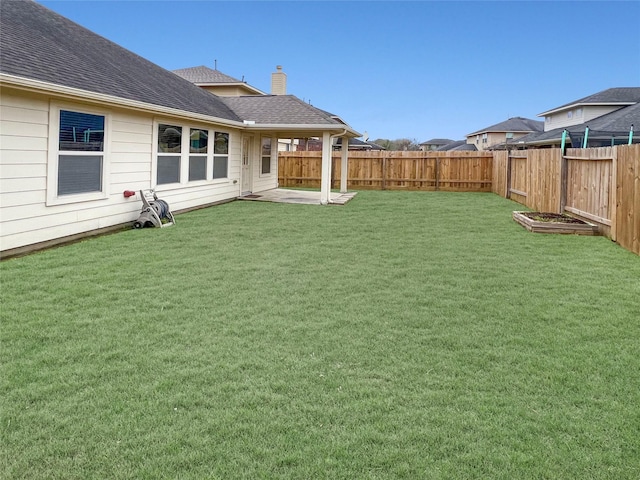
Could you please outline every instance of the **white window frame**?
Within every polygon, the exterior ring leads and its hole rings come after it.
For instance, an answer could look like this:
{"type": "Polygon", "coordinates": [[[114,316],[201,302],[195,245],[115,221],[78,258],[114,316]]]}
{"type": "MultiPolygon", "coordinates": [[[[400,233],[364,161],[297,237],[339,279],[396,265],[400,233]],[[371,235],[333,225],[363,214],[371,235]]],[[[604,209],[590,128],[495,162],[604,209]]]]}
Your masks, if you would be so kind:
{"type": "Polygon", "coordinates": [[[277,159],[277,152],[278,144],[277,137],[264,135],[260,137],[260,143],[259,147],[260,151],[259,176],[261,178],[271,177],[273,174],[274,168],[274,155],[277,159]],[[262,173],[262,162],[265,157],[262,153],[262,140],[266,138],[270,139],[270,168],[269,173],[262,173]],[[275,155],[273,154],[275,150],[275,155]]]}
{"type": "MultiPolygon", "coordinates": [[[[192,126],[188,130],[189,134],[187,162],[188,162],[187,173],[187,183],[191,185],[200,183],[205,181],[209,178],[212,178],[208,171],[209,167],[210,150],[212,150],[212,145],[210,141],[211,137],[211,129],[203,128],[192,126]],[[198,153],[191,153],[191,131],[192,129],[202,130],[207,132],[207,150],[206,154],[198,153]],[[189,172],[191,160],[192,155],[194,157],[205,157],[205,179],[189,180],[189,172]]],[[[184,126],[183,131],[184,133],[184,126]]]]}
{"type": "Polygon", "coordinates": [[[210,137],[214,139],[211,144],[211,148],[207,150],[211,150],[211,159],[208,164],[208,167],[210,167],[210,172],[208,169],[208,174],[207,178],[216,183],[220,182],[224,182],[229,180],[230,161],[231,153],[231,148],[232,134],[228,131],[220,129],[210,129],[209,131],[210,137]],[[213,163],[216,158],[221,158],[226,156],[227,160],[227,167],[226,169],[227,177],[213,178],[213,163]],[[227,152],[226,154],[215,154],[215,138],[217,133],[227,134],[228,137],[227,152]]]}
{"type": "MultiPolygon", "coordinates": [[[[231,160],[231,146],[233,137],[233,133],[225,129],[208,126],[200,124],[180,121],[176,119],[164,118],[155,118],[153,124],[152,149],[152,166],[151,170],[152,180],[152,189],[159,191],[165,191],[194,186],[202,185],[219,184],[228,183],[231,160]],[[178,126],[182,128],[181,148],[180,157],[180,176],[178,182],[163,184],[157,183],[159,124],[178,126]],[[207,151],[206,179],[200,180],[189,181],[190,134],[191,129],[199,129],[207,131],[209,136],[207,151]],[[214,147],[213,142],[215,137],[215,133],[225,133],[229,135],[229,152],[227,155],[227,177],[213,179],[213,169],[214,147]]],[[[225,156],[220,153],[218,156],[225,156]]]]}
{"type": "Polygon", "coordinates": [[[69,103],[51,102],[49,110],[49,128],[48,151],[46,206],[52,206],[100,200],[106,200],[109,196],[109,188],[111,148],[111,113],[106,110],[69,103]],[[98,156],[98,152],[60,151],[59,146],[60,124],[60,110],[69,111],[104,117],[104,138],[102,156],[101,191],[62,195],[58,195],[58,185],[59,157],[61,153],[68,155],[93,155],[98,156]]]}

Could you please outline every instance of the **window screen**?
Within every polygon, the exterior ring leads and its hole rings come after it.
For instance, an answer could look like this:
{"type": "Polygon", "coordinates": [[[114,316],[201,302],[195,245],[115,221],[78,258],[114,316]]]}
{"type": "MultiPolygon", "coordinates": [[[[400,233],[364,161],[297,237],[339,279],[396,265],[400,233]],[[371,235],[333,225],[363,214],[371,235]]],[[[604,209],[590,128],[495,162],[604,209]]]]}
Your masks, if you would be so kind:
{"type": "Polygon", "coordinates": [[[90,156],[60,155],[58,162],[58,195],[65,195],[90,192],[98,192],[102,190],[102,156],[90,156]]]}
{"type": "Polygon", "coordinates": [[[157,184],[179,183],[180,179],[180,156],[158,156],[157,179],[157,184]]]}

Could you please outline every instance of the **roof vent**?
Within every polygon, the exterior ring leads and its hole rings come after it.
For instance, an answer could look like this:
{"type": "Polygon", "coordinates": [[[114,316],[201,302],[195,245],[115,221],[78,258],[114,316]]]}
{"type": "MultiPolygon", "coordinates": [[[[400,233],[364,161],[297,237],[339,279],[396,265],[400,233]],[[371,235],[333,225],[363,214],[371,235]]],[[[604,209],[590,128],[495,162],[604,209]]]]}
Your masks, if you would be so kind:
{"type": "Polygon", "coordinates": [[[271,95],[286,95],[286,82],[287,78],[286,74],[282,70],[282,66],[278,64],[277,68],[277,72],[272,73],[271,90],[271,95]]]}

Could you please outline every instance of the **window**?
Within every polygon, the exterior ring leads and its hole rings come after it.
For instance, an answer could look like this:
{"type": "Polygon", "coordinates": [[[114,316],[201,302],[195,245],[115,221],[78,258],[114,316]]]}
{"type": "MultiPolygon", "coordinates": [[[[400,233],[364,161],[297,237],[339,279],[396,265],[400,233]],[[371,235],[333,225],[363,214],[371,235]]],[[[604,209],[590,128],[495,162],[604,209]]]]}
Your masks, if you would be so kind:
{"type": "Polygon", "coordinates": [[[507,132],[506,135],[506,139],[513,139],[513,132],[507,132]]]}
{"type": "Polygon", "coordinates": [[[180,168],[182,135],[182,127],[172,125],[160,124],[158,131],[158,146],[157,169],[157,184],[180,183],[180,168]]]}
{"type": "Polygon", "coordinates": [[[57,195],[61,196],[97,192],[102,192],[104,176],[103,167],[104,158],[105,116],[60,109],[59,116],[58,155],[57,172],[57,195]]]}
{"type": "Polygon", "coordinates": [[[487,143],[487,138],[488,134],[487,133],[483,133],[485,134],[482,134],[482,143],[487,143]]]}
{"type": "Polygon", "coordinates": [[[203,182],[228,178],[228,172],[230,141],[230,134],[225,132],[219,132],[186,124],[179,125],[167,123],[158,123],[157,128],[156,185],[186,184],[190,182],[203,182]]]}
{"type": "Polygon", "coordinates": [[[206,180],[207,155],[208,147],[208,131],[206,130],[191,128],[190,132],[189,165],[189,181],[206,180]]]}
{"type": "Polygon", "coordinates": [[[568,111],[567,114],[567,118],[570,119],[573,117],[573,111],[568,111]]]}
{"type": "Polygon", "coordinates": [[[213,173],[213,179],[224,178],[228,177],[228,164],[229,142],[229,133],[215,132],[214,137],[213,173]]]}
{"type": "Polygon", "coordinates": [[[262,137],[261,158],[261,174],[271,174],[271,144],[272,146],[271,138],[266,138],[262,137]]]}

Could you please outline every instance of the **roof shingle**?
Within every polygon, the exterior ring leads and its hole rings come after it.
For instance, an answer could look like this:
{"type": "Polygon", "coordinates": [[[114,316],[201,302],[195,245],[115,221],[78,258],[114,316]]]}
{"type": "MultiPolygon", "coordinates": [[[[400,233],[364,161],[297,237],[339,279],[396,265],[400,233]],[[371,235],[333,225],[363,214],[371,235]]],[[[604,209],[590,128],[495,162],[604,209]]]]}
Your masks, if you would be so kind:
{"type": "Polygon", "coordinates": [[[0,5],[0,72],[11,75],[141,102],[234,121],[242,121],[230,108],[217,97],[186,80],[102,37],[33,1],[1,0],[0,5]]]}

